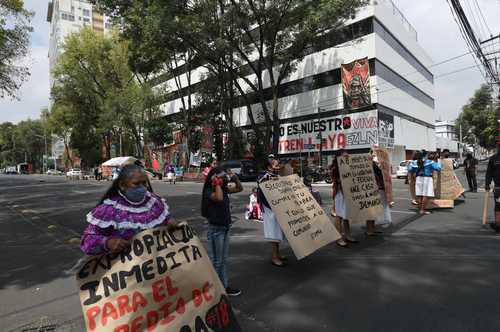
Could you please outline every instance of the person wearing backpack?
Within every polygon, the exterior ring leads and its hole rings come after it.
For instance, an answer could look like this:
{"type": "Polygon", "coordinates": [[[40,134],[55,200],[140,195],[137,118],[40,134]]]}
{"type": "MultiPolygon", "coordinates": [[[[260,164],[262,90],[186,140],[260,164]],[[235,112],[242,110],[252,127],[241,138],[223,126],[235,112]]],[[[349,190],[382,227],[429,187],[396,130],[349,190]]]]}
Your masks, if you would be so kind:
{"type": "Polygon", "coordinates": [[[242,291],[228,287],[227,262],[229,251],[230,233],[230,229],[232,221],[229,194],[241,192],[243,188],[239,179],[231,170],[225,170],[220,167],[213,167],[207,175],[204,183],[202,195],[202,216],[208,219],[208,230],[207,234],[208,242],[208,252],[211,260],[218,275],[226,290],[227,295],[232,296],[239,296],[242,291]],[[228,182],[234,182],[236,185],[232,187],[228,187],[228,182]]]}

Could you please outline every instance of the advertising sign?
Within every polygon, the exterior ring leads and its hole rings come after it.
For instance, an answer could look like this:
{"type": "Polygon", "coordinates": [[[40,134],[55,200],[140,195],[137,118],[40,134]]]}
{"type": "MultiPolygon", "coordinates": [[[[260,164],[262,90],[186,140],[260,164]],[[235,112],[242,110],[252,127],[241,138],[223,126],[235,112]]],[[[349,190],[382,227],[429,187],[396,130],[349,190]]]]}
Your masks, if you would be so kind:
{"type": "Polygon", "coordinates": [[[341,66],[341,76],[343,92],[344,109],[355,109],[367,106],[371,104],[370,85],[370,75],[368,58],[363,58],[341,66]]]}
{"type": "Polygon", "coordinates": [[[321,141],[318,137],[320,132],[323,139],[322,151],[334,151],[342,148],[347,149],[356,149],[369,148],[374,145],[378,145],[378,121],[377,110],[362,112],[344,115],[339,115],[320,119],[313,119],[301,122],[280,124],[279,154],[293,153],[297,153],[304,150],[315,151],[319,151],[321,141]],[[308,149],[310,145],[313,145],[314,149],[308,149]]]}
{"type": "Polygon", "coordinates": [[[98,332],[112,331],[117,332],[146,331],[199,332],[241,332],[224,289],[200,240],[189,226],[183,224],[182,229],[172,232],[163,227],[143,231],[132,238],[130,251],[117,254],[110,253],[100,256],[90,256],[78,271],[76,276],[79,289],[82,309],[87,331],[98,332]]]}

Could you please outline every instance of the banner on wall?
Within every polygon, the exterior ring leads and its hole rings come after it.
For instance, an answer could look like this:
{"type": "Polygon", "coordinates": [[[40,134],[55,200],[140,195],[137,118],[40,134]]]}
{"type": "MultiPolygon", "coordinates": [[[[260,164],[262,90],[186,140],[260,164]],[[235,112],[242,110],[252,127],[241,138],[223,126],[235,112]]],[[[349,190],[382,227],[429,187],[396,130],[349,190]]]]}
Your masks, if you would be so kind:
{"type": "Polygon", "coordinates": [[[341,69],[341,76],[343,92],[344,109],[356,109],[367,106],[371,104],[370,87],[370,74],[368,58],[359,59],[347,64],[342,64],[341,69]]]}
{"type": "Polygon", "coordinates": [[[394,148],[394,116],[383,113],[379,111],[378,114],[378,128],[379,146],[383,148],[394,148]]]}
{"type": "Polygon", "coordinates": [[[214,130],[212,126],[206,125],[202,127],[202,140],[201,151],[204,152],[208,153],[212,153],[213,149],[213,134],[214,130]]]}
{"type": "Polygon", "coordinates": [[[280,124],[279,154],[306,152],[312,152],[319,151],[320,145],[320,132],[323,139],[322,151],[332,151],[340,149],[358,149],[369,148],[374,145],[378,145],[378,121],[377,110],[372,110],[352,114],[332,116],[327,118],[317,119],[293,123],[280,124]],[[304,146],[308,147],[307,151],[304,146]]]}

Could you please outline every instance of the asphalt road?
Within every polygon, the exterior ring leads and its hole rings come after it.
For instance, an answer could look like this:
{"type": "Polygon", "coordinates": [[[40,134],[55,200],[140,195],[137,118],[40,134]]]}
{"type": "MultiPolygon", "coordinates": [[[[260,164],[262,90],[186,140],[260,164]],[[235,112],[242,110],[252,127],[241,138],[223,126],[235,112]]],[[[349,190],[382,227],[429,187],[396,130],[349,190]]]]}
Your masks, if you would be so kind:
{"type": "MultiPolygon", "coordinates": [[[[353,231],[362,242],[346,250],[331,245],[298,262],[288,247],[284,252],[291,258],[288,268],[275,268],[270,263],[270,246],[263,239],[262,224],[243,220],[243,209],[253,184],[245,183],[245,191],[232,197],[234,223],[230,253],[230,284],[243,290],[243,296],[231,300],[244,331],[337,331],[499,331],[500,327],[497,305],[500,299],[498,277],[500,270],[499,237],[480,225],[483,193],[468,194],[467,199],[452,210],[443,210],[419,219],[410,206],[407,189],[402,180],[395,180],[394,187],[396,206],[393,212],[394,226],[381,237],[366,239],[359,224],[353,231]]],[[[88,181],[70,181],[57,177],[0,175],[0,252],[4,253],[0,261],[0,331],[84,331],[81,312],[71,268],[82,255],[78,248],[78,240],[85,226],[85,215],[94,205],[110,183],[88,181]]],[[[176,219],[188,221],[205,239],[206,224],[200,214],[201,183],[170,184],[154,182],[154,189],[166,198],[176,219]]],[[[323,197],[325,210],[331,203],[330,186],[317,186],[323,197]]]]}

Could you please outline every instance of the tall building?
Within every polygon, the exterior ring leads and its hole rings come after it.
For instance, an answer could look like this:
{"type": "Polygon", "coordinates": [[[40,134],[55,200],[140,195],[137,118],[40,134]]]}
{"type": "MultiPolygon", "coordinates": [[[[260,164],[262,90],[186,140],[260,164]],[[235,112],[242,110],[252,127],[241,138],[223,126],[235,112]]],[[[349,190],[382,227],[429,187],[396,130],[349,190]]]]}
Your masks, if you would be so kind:
{"type": "Polygon", "coordinates": [[[456,130],[454,121],[436,121],[435,124],[435,128],[436,136],[441,137],[448,138],[446,139],[456,140],[456,130]]]}
{"type": "Polygon", "coordinates": [[[66,37],[72,33],[76,33],[84,27],[91,27],[94,31],[104,33],[108,31],[110,27],[110,22],[108,18],[97,11],[95,7],[88,1],[84,0],[52,0],[48,2],[47,20],[50,24],[49,53],[50,86],[52,87],[54,83],[52,72],[62,51],[62,45],[66,37]]]}
{"type": "MultiPolygon", "coordinates": [[[[279,100],[279,113],[281,121],[281,136],[278,154],[283,157],[297,158],[309,152],[318,153],[321,136],[323,140],[322,152],[329,157],[342,146],[350,150],[365,150],[371,146],[377,144],[390,148],[394,165],[405,159],[415,150],[426,149],[432,152],[436,147],[435,125],[434,78],[431,70],[432,60],[419,44],[417,32],[391,0],[377,0],[360,9],[354,18],[345,22],[345,27],[335,33],[334,42],[326,42],[313,49],[297,66],[297,70],[284,81],[279,100]]],[[[234,122],[250,135],[251,129],[246,107],[234,109],[234,122]]],[[[182,108],[181,100],[175,92],[162,108],[166,117],[176,113],[182,108]]],[[[195,87],[203,78],[204,68],[198,68],[192,72],[191,80],[195,87]]],[[[169,91],[177,91],[175,80],[163,82],[169,91]]],[[[252,106],[253,112],[258,115],[262,107],[256,102],[252,106]]],[[[184,83],[186,77],[180,77],[184,83]]]]}

